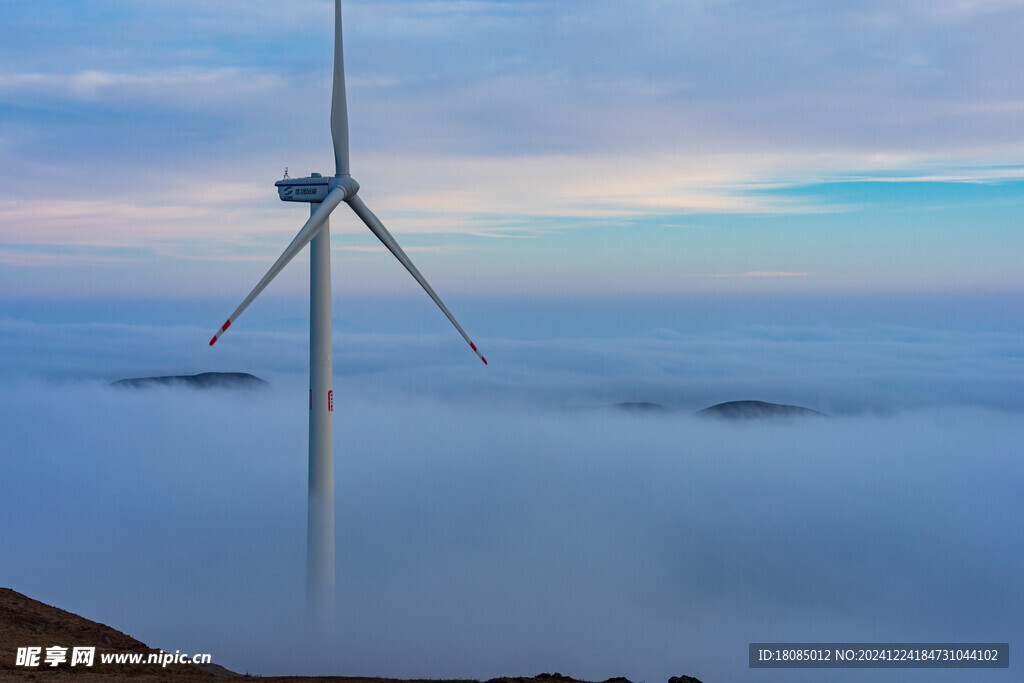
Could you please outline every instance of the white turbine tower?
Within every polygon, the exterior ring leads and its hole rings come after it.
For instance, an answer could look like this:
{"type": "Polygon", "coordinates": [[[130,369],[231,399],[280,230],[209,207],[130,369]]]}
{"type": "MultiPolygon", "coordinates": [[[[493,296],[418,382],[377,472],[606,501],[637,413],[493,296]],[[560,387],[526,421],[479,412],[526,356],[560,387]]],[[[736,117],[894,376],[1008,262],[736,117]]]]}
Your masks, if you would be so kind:
{"type": "Polygon", "coordinates": [[[311,243],[310,282],[310,355],[307,583],[307,594],[311,612],[327,617],[333,607],[334,579],[334,549],[333,402],[332,379],[329,214],[344,201],[419,283],[486,365],[486,360],[428,283],[385,227],[357,195],[360,187],[349,172],[348,124],[344,75],[340,0],[335,0],[335,37],[334,72],[331,123],[336,170],[332,179],[314,173],[308,178],[287,178],[276,183],[281,200],[311,203],[311,216],[279,258],[208,343],[211,347],[266,286],[307,244],[311,243]]]}

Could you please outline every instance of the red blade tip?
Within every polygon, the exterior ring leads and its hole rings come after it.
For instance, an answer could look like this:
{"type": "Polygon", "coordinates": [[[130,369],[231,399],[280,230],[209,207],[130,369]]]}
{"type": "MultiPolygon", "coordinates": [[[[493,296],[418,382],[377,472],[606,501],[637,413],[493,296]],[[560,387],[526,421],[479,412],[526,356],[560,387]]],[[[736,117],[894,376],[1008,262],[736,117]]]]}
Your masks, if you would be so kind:
{"type": "Polygon", "coordinates": [[[481,359],[486,366],[488,363],[488,362],[485,357],[484,358],[481,354],[481,359]]]}
{"type": "Polygon", "coordinates": [[[209,343],[210,346],[213,346],[219,337],[220,334],[227,330],[231,323],[229,318],[222,326],[221,330],[216,334],[214,336],[209,343]]]}

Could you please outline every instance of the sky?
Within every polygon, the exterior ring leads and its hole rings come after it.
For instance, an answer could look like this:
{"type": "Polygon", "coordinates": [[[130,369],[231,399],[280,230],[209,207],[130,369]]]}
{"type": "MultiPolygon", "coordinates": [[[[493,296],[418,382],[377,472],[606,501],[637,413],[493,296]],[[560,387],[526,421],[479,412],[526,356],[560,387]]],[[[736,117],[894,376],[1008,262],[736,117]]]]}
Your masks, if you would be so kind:
{"type": "MultiPolygon", "coordinates": [[[[990,0],[804,2],[799,1],[590,2],[348,2],[344,9],[353,175],[362,183],[362,197],[404,244],[442,295],[787,293],[891,291],[1019,291],[1024,137],[1020,34],[1024,12],[1021,2],[990,0]]],[[[288,167],[292,176],[330,171],[331,3],[323,0],[100,1],[4,4],[0,36],[0,256],[3,298],[224,296],[238,299],[288,243],[305,218],[302,208],[278,201],[273,184],[288,167]]],[[[338,294],[410,294],[413,287],[353,217],[342,210],[333,221],[338,294]]],[[[294,268],[267,295],[300,295],[306,286],[294,268]]]]}
{"type": "MultiPolygon", "coordinates": [[[[0,574],[0,583],[169,649],[207,652],[238,672],[484,678],[554,671],[599,681],[618,674],[647,683],[686,673],[712,681],[824,681],[820,673],[747,669],[749,641],[996,641],[1024,648],[1024,509],[1018,495],[1024,406],[1024,230],[1024,75],[1021,71],[1024,1],[801,1],[344,2],[352,170],[363,199],[395,235],[491,362],[484,368],[404,270],[343,207],[331,218],[339,625],[318,648],[291,634],[302,624],[308,340],[308,255],[298,255],[212,350],[206,342],[303,225],[307,210],[277,200],[274,180],[330,170],[331,3],[324,0],[104,0],[0,3],[0,508],[0,574]],[[117,391],[113,379],[207,371],[252,372],[270,383],[264,392],[117,391]],[[809,406],[829,419],[740,424],[698,420],[694,410],[740,398],[809,406]],[[668,410],[651,416],[614,409],[618,402],[656,402],[668,410]]],[[[934,681],[931,672],[829,671],[833,681],[934,681]]],[[[1009,681],[1015,669],[984,674],[1009,681]]]]}

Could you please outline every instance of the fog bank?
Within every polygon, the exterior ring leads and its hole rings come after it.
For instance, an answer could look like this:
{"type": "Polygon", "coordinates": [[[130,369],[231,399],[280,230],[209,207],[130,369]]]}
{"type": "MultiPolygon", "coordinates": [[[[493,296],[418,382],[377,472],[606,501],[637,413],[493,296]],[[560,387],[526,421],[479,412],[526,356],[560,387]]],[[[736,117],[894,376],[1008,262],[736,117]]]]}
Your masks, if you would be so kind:
{"type": "MultiPolygon", "coordinates": [[[[164,389],[125,392],[99,384],[16,383],[0,391],[5,437],[2,529],[10,551],[0,559],[0,576],[15,589],[106,623],[162,648],[212,652],[218,662],[241,672],[483,678],[554,670],[597,681],[617,674],[652,682],[685,672],[707,680],[821,680],[815,672],[747,670],[746,647],[750,641],[1010,641],[1012,650],[1024,641],[1019,615],[1024,606],[1020,443],[1024,433],[1017,415],[960,407],[872,416],[741,424],[668,416],[458,405],[405,397],[339,398],[336,414],[339,628],[326,647],[312,647],[294,632],[302,618],[305,508],[305,407],[282,391],[243,393],[164,389]]],[[[930,672],[832,671],[828,680],[933,680],[930,672]]],[[[1009,681],[1003,670],[985,676],[1009,681]]]]}

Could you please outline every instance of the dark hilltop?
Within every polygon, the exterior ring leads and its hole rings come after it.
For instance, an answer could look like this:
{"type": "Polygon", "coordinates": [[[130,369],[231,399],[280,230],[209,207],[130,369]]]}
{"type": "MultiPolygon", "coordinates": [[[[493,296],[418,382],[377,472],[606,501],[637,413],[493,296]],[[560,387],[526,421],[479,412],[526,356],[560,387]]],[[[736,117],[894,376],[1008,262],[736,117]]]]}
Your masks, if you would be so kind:
{"type": "Polygon", "coordinates": [[[161,386],[183,386],[196,389],[250,389],[263,388],[269,386],[267,382],[253,375],[246,373],[207,372],[194,375],[184,375],[134,378],[117,380],[110,385],[121,388],[149,388],[161,386]]]}
{"type": "Polygon", "coordinates": [[[660,404],[652,402],[621,402],[614,405],[613,407],[624,411],[640,413],[663,413],[670,412],[669,408],[660,404]]]}
{"type": "Polygon", "coordinates": [[[789,418],[796,417],[828,417],[823,413],[805,407],[772,403],[754,400],[741,400],[721,403],[701,410],[695,414],[699,416],[733,420],[744,419],[789,418]]]}
{"type": "MultiPolygon", "coordinates": [[[[692,414],[701,417],[711,417],[730,420],[740,420],[809,417],[829,417],[826,414],[809,408],[754,400],[741,400],[720,403],[700,410],[692,414]]],[[[666,415],[678,412],[674,409],[658,403],[641,401],[615,403],[611,408],[626,412],[653,415],[666,415]]]]}

